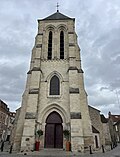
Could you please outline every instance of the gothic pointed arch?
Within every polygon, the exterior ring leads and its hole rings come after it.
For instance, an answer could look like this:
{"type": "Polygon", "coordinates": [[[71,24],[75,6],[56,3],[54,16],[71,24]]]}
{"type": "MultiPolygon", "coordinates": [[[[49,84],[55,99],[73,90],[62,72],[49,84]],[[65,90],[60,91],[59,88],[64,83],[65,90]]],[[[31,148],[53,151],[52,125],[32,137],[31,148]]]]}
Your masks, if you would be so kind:
{"type": "Polygon", "coordinates": [[[47,93],[48,97],[59,97],[60,98],[62,94],[62,90],[63,92],[62,87],[63,89],[62,82],[64,81],[63,77],[59,72],[55,71],[52,72],[46,77],[45,82],[47,82],[48,87],[47,85],[48,88],[47,89],[47,93]],[[55,91],[56,90],[59,92],[55,93],[57,94],[51,93],[52,88],[53,90],[54,88],[55,87],[55,91]],[[58,87],[56,87],[54,86],[58,85],[56,86],[58,87]]]}
{"type": "Polygon", "coordinates": [[[63,107],[60,106],[62,105],[56,104],[49,104],[47,107],[43,108],[41,112],[40,121],[41,123],[45,123],[46,120],[49,114],[54,111],[58,112],[62,118],[63,122],[64,123],[68,123],[69,122],[69,118],[68,114],[63,107]]]}
{"type": "Polygon", "coordinates": [[[59,113],[55,111],[52,111],[48,116],[46,120],[46,123],[63,123],[63,121],[59,113]],[[55,115],[54,117],[56,118],[54,120],[52,117],[52,115],[55,115]]]}
{"type": "Polygon", "coordinates": [[[49,81],[55,74],[59,79],[61,83],[63,80],[63,76],[57,71],[54,71],[50,73],[47,77],[45,81],[49,82],[49,81]]]}
{"type": "Polygon", "coordinates": [[[57,27],[57,28],[59,31],[64,30],[62,31],[67,32],[67,28],[66,25],[62,24],[59,24],[57,27]]]}
{"type": "Polygon", "coordinates": [[[67,44],[68,40],[67,42],[68,36],[68,30],[66,26],[67,25],[61,24],[59,25],[58,25],[57,29],[59,33],[59,37],[58,41],[59,45],[58,46],[58,50],[59,54],[58,55],[60,59],[66,59],[68,56],[68,47],[66,46],[68,43],[67,44]]]}
{"type": "Polygon", "coordinates": [[[54,25],[50,24],[46,26],[45,29],[47,32],[50,31],[55,32],[55,28],[56,29],[54,25]]]}

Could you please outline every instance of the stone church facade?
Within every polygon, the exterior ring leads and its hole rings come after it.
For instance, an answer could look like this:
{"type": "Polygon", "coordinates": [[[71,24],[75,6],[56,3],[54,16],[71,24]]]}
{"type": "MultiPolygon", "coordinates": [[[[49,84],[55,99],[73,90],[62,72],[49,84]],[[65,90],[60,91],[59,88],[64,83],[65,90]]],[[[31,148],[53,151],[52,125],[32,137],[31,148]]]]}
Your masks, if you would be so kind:
{"type": "Polygon", "coordinates": [[[35,132],[40,129],[43,131],[43,135],[41,139],[41,148],[64,148],[64,140],[63,131],[68,129],[70,133],[70,137],[71,147],[72,151],[82,151],[86,148],[93,144],[92,130],[90,118],[88,108],[87,96],[86,92],[84,88],[84,84],[83,71],[81,67],[80,49],[77,42],[77,36],[75,30],[75,19],[66,16],[62,14],[58,11],[44,19],[38,20],[38,33],[35,39],[35,44],[32,51],[32,55],[30,65],[30,69],[28,72],[27,81],[25,91],[23,95],[22,104],[17,124],[15,137],[14,140],[14,149],[19,150],[23,150],[27,149],[29,138],[29,149],[33,150],[35,142],[35,132]]]}

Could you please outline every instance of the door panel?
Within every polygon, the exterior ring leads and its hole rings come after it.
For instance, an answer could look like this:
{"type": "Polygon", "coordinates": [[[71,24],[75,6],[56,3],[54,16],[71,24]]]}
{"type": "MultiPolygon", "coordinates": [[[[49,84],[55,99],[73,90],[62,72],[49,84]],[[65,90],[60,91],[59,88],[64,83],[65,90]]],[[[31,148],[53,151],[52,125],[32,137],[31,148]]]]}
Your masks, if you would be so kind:
{"type": "Polygon", "coordinates": [[[53,113],[50,113],[46,120],[45,135],[45,147],[48,148],[63,148],[63,133],[62,120],[61,116],[56,112],[51,112],[53,113]]]}
{"type": "Polygon", "coordinates": [[[56,124],[55,133],[55,147],[58,148],[62,148],[63,146],[63,132],[62,125],[60,124],[56,124]]]}
{"type": "Polygon", "coordinates": [[[54,124],[47,124],[46,127],[45,141],[45,147],[48,148],[54,148],[54,133],[55,135],[54,130],[54,124]]]}

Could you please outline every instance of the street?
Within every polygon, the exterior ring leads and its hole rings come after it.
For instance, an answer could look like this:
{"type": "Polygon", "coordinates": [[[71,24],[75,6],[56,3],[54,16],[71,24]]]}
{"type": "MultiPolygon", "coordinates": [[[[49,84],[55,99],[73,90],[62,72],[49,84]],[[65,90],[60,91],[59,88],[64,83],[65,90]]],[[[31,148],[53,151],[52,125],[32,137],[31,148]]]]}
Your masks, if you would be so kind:
{"type": "Polygon", "coordinates": [[[23,154],[13,152],[12,154],[8,154],[10,153],[6,151],[0,152],[0,157],[10,157],[8,156],[15,157],[21,157],[25,156],[34,157],[66,157],[64,156],[68,157],[66,156],[71,157],[120,157],[120,143],[117,147],[112,150],[108,151],[104,153],[103,154],[101,150],[101,152],[97,152],[92,154],[86,153],[88,154],[84,154],[77,152],[77,153],[62,151],[64,150],[55,150],[51,149],[41,150],[38,152],[31,152],[21,153],[23,154]]]}

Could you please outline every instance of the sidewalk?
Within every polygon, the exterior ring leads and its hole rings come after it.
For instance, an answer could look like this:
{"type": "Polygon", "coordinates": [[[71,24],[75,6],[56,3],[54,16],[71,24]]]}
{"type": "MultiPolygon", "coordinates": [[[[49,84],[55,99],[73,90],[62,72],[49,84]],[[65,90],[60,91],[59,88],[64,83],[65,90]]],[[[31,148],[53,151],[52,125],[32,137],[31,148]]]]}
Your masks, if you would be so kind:
{"type": "Polygon", "coordinates": [[[69,152],[58,149],[47,149],[41,150],[37,152],[37,151],[32,152],[28,152],[27,155],[31,155],[32,156],[36,155],[36,156],[51,157],[63,157],[67,156],[72,157],[76,156],[77,157],[120,157],[120,144],[118,144],[118,146],[112,150],[108,151],[107,151],[104,153],[103,154],[101,149],[99,152],[95,152],[92,154],[89,153],[89,152],[82,154],[84,153],[76,152],[69,152]]]}
{"type": "Polygon", "coordinates": [[[38,151],[29,152],[25,152],[21,153],[12,152],[12,154],[9,154],[9,151],[4,150],[3,152],[0,152],[0,157],[10,157],[8,156],[17,157],[21,157],[25,155],[29,156],[30,157],[40,157],[38,156],[43,157],[120,157],[120,144],[118,144],[118,146],[112,150],[108,151],[104,153],[101,152],[103,151],[99,152],[94,152],[93,154],[89,154],[89,152],[84,154],[79,152],[73,153],[75,152],[69,152],[58,149],[46,149],[38,151]]]}

